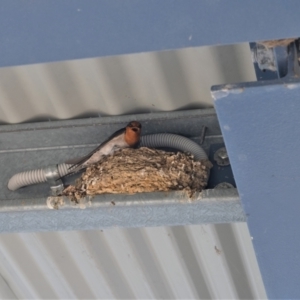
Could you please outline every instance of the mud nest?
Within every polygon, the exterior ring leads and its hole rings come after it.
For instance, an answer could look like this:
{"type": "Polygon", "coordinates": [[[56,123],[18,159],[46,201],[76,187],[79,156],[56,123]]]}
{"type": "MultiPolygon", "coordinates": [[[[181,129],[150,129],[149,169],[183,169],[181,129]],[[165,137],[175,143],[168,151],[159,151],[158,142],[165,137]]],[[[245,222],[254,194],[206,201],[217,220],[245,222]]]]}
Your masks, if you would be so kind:
{"type": "Polygon", "coordinates": [[[261,41],[257,43],[261,44],[270,49],[275,47],[282,46],[284,47],[288,45],[296,40],[296,38],[291,38],[287,39],[281,39],[277,40],[261,41]]]}
{"type": "Polygon", "coordinates": [[[73,200],[77,200],[88,195],[94,195],[108,193],[127,193],[131,194],[135,193],[161,191],[180,190],[185,190],[191,195],[196,191],[200,191],[206,187],[210,169],[212,165],[208,160],[195,161],[192,155],[185,154],[180,152],[176,153],[142,147],[138,149],[133,149],[129,148],[120,150],[109,156],[103,157],[98,163],[87,168],[80,178],[76,180],[75,186],[70,185],[63,191],[63,195],[69,197],[73,200]]]}

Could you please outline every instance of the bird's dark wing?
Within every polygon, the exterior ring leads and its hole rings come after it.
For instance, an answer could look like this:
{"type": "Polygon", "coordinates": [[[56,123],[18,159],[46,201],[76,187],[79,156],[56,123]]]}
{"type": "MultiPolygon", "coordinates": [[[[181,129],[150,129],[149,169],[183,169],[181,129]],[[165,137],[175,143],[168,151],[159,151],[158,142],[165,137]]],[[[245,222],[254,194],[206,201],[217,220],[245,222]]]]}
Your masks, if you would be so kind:
{"type": "Polygon", "coordinates": [[[126,128],[122,128],[114,133],[103,142],[96,148],[90,152],[90,153],[83,157],[72,159],[65,162],[66,164],[70,164],[73,165],[69,167],[69,169],[73,169],[79,166],[89,159],[91,156],[107,143],[114,138],[125,132],[126,128]]]}

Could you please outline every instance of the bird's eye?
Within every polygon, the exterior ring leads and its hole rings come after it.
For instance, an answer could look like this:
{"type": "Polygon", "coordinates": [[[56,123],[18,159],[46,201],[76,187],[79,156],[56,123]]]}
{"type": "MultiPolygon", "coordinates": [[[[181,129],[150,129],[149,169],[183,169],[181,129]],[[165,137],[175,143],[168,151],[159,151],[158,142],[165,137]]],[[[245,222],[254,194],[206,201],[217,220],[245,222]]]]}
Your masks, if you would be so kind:
{"type": "Polygon", "coordinates": [[[138,130],[138,128],[132,128],[132,131],[137,132],[138,130]]]}

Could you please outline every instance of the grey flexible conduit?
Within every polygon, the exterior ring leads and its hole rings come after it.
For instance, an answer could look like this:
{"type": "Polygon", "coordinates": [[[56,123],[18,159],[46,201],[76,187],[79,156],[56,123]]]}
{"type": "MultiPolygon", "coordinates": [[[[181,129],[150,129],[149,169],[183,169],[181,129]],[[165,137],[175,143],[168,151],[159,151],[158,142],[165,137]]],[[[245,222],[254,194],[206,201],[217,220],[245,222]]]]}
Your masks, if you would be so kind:
{"type": "Polygon", "coordinates": [[[194,155],[195,160],[207,159],[207,156],[205,152],[202,147],[193,141],[185,137],[179,135],[166,133],[161,133],[157,134],[154,134],[142,136],[141,139],[140,146],[152,148],[173,148],[179,150],[183,152],[188,152],[194,155]]]}
{"type": "MultiPolygon", "coordinates": [[[[188,152],[194,155],[195,160],[207,159],[207,155],[201,146],[189,139],[180,135],[164,133],[158,134],[153,134],[141,136],[140,146],[144,147],[155,148],[171,148],[179,150],[184,152],[188,152]]],[[[37,169],[35,170],[27,171],[16,174],[12,176],[8,183],[8,188],[13,191],[25,186],[39,183],[48,182],[45,169],[37,169]]],[[[58,173],[60,177],[64,176],[68,174],[70,165],[63,163],[57,165],[58,173]]]]}

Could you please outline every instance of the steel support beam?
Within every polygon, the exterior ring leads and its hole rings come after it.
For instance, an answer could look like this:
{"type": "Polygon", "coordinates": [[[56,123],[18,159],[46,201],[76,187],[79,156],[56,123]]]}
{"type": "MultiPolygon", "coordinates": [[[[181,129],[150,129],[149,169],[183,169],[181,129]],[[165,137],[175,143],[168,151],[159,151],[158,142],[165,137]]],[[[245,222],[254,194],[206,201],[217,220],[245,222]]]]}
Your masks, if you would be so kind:
{"type": "Polygon", "coordinates": [[[186,225],[197,224],[222,223],[245,222],[245,216],[242,209],[236,189],[212,189],[196,195],[190,200],[185,192],[155,193],[144,193],[132,195],[106,195],[96,196],[90,199],[81,199],[77,205],[65,197],[45,197],[33,199],[10,201],[12,200],[1,201],[0,216],[0,232],[12,232],[77,230],[98,229],[113,227],[140,227],[186,225]]]}
{"type": "MultiPolygon", "coordinates": [[[[66,198],[49,198],[50,188],[47,183],[25,187],[14,192],[7,190],[7,182],[13,174],[28,170],[47,167],[54,164],[61,163],[70,158],[83,155],[117,129],[121,128],[131,120],[137,119],[143,124],[143,134],[162,132],[177,133],[191,138],[196,142],[201,142],[203,125],[207,127],[206,137],[202,145],[210,157],[214,157],[215,152],[224,145],[214,109],[166,113],[141,114],[134,116],[108,117],[88,119],[0,126],[0,162],[2,171],[0,175],[0,232],[29,231],[77,230],[101,228],[114,226],[131,227],[183,225],[188,224],[245,222],[245,216],[235,188],[225,189],[212,189],[217,185],[225,181],[234,185],[230,166],[219,166],[214,163],[209,184],[209,189],[191,198],[185,193],[181,192],[173,193],[145,193],[133,195],[104,195],[82,200],[78,205],[66,198]]],[[[74,176],[66,179],[68,184],[75,180],[74,176]]]]}
{"type": "Polygon", "coordinates": [[[299,252],[300,246],[299,219],[300,201],[299,176],[300,164],[299,155],[300,143],[298,138],[300,134],[300,103],[299,99],[300,91],[300,81],[296,79],[279,80],[218,86],[212,88],[212,93],[215,100],[215,105],[238,189],[245,212],[248,217],[248,223],[266,290],[270,299],[298,299],[300,295],[300,265],[299,252]]]}
{"type": "Polygon", "coordinates": [[[152,51],[158,51],[188,47],[228,44],[293,37],[299,35],[300,25],[299,19],[300,11],[299,0],[284,1],[280,0],[264,1],[257,0],[247,1],[228,0],[224,1],[214,0],[154,0],[150,1],[138,0],[68,0],[60,1],[38,0],[2,0],[0,10],[0,66],[6,66],[56,61],[103,56],[152,51]]]}

